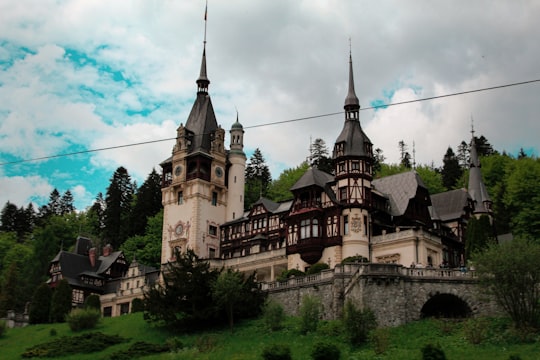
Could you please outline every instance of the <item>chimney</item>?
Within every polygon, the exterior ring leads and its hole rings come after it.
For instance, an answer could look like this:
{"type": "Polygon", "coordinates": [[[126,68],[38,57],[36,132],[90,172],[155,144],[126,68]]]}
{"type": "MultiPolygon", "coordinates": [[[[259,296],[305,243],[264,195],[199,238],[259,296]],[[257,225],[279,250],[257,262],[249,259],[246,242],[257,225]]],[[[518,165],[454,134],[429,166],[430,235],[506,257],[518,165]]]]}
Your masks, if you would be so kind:
{"type": "Polygon", "coordinates": [[[105,257],[109,256],[112,252],[112,246],[109,244],[107,244],[107,245],[103,247],[103,251],[102,253],[104,257],[105,257]]]}
{"type": "Polygon", "coordinates": [[[90,249],[89,250],[89,257],[90,263],[92,268],[95,267],[96,261],[96,248],[94,247],[90,249]]]}

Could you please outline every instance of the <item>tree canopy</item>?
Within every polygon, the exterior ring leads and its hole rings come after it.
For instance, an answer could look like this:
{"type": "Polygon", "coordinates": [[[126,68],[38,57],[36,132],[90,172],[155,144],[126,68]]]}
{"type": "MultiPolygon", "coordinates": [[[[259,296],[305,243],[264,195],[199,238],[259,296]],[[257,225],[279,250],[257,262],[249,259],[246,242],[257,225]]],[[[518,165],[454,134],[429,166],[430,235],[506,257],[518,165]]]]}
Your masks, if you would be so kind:
{"type": "Polygon", "coordinates": [[[540,243],[519,238],[509,242],[489,245],[485,251],[477,253],[474,257],[474,261],[477,268],[481,283],[489,294],[493,295],[499,304],[513,321],[516,327],[524,329],[533,328],[540,329],[540,289],[538,285],[540,281],[540,268],[537,263],[540,256],[540,243]]]}

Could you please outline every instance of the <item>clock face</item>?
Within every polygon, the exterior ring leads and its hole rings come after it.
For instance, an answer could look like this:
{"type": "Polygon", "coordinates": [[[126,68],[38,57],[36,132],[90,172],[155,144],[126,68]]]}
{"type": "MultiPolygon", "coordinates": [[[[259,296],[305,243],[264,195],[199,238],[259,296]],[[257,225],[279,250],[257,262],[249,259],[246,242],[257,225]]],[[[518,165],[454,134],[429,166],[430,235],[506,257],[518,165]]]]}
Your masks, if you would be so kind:
{"type": "Polygon", "coordinates": [[[223,175],[223,169],[220,167],[216,167],[215,169],[215,173],[217,177],[222,177],[223,175]]]}
{"type": "Polygon", "coordinates": [[[177,235],[181,235],[183,232],[183,226],[180,224],[176,227],[175,232],[177,235]]]}
{"type": "Polygon", "coordinates": [[[175,172],[175,176],[179,176],[182,172],[182,166],[178,165],[177,167],[176,165],[175,172]]]}

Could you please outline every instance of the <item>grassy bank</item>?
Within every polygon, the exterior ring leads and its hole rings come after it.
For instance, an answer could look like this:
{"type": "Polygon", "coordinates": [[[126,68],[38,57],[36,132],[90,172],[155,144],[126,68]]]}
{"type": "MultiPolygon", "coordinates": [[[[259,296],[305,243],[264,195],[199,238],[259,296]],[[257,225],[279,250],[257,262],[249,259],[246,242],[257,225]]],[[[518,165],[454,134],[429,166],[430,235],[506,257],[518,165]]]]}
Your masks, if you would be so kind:
{"type": "Polygon", "coordinates": [[[94,353],[88,353],[62,358],[91,359],[108,359],[113,353],[127,349],[137,341],[159,344],[163,344],[175,336],[184,345],[184,349],[176,353],[156,354],[144,357],[144,359],[195,359],[216,360],[233,359],[237,360],[260,359],[263,348],[270,344],[277,343],[290,345],[293,359],[309,359],[313,344],[325,340],[333,342],[339,346],[343,359],[385,359],[400,360],[421,359],[421,348],[427,344],[440,344],[448,359],[506,360],[512,355],[519,355],[522,360],[535,360],[540,358],[540,344],[537,337],[534,342],[520,343],[504,331],[505,324],[499,320],[482,323],[480,327],[471,327],[465,322],[446,322],[429,319],[390,329],[379,334],[379,349],[385,352],[376,354],[377,347],[372,343],[359,348],[350,348],[340,330],[339,322],[322,322],[316,333],[301,335],[298,330],[298,319],[288,318],[282,330],[275,332],[267,331],[260,320],[246,321],[238,325],[232,335],[228,329],[219,329],[202,333],[185,335],[172,333],[150,325],[143,320],[141,314],[133,314],[116,318],[106,318],[92,331],[73,333],[66,324],[34,325],[19,329],[9,329],[0,340],[0,359],[20,359],[25,350],[37,344],[49,342],[64,336],[74,336],[97,331],[112,335],[119,335],[129,340],[94,353]],[[471,344],[471,340],[480,341],[478,345],[471,344]]]}

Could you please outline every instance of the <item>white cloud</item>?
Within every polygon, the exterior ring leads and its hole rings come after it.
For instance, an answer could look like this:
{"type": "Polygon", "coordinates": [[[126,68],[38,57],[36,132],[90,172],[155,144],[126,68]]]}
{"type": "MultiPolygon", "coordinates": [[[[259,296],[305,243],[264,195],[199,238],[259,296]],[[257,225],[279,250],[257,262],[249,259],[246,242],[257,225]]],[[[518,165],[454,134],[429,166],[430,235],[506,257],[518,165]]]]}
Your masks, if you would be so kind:
{"type": "Polygon", "coordinates": [[[2,190],[0,193],[0,204],[4,204],[8,201],[19,206],[24,206],[29,203],[41,200],[47,200],[54,187],[45,179],[39,176],[16,176],[12,177],[0,177],[0,187],[2,190]]]}

